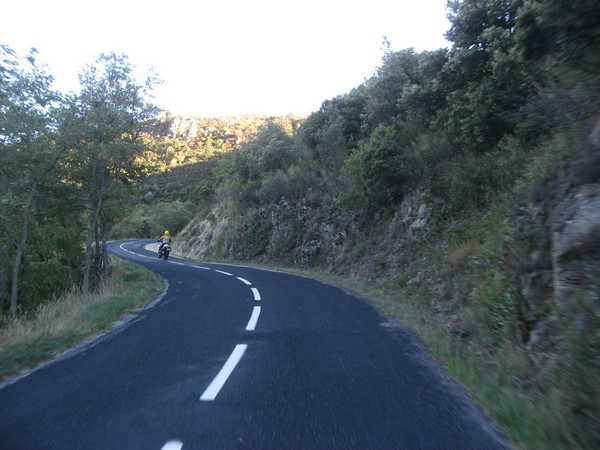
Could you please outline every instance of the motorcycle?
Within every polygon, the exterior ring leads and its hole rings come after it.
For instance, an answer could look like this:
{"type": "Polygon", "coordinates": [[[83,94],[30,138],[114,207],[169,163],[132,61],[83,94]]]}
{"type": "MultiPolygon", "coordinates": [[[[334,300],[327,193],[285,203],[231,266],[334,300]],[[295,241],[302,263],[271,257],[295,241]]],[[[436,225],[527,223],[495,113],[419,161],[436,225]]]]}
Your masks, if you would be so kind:
{"type": "Polygon", "coordinates": [[[170,244],[167,243],[159,247],[158,253],[158,257],[160,260],[163,256],[165,260],[168,259],[169,255],[171,251],[171,248],[170,244]]]}

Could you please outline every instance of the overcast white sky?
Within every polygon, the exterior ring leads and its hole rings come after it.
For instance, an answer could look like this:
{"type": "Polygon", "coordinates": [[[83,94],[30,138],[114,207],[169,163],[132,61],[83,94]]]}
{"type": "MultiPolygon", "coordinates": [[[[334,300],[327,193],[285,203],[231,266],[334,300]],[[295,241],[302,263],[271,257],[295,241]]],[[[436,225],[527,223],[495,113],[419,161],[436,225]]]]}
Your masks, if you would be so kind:
{"type": "Polygon", "coordinates": [[[318,110],[323,101],[345,93],[362,83],[381,63],[383,36],[387,36],[395,50],[413,47],[418,51],[450,46],[443,36],[449,27],[445,8],[446,0],[179,0],[156,1],[152,0],[3,0],[1,5],[0,42],[23,54],[32,46],[39,50],[39,59],[47,64],[59,90],[78,91],[77,73],[100,53],[114,51],[127,54],[131,62],[144,70],[153,66],[164,82],[155,92],[155,103],[175,114],[214,116],[237,114],[254,114],[281,115],[291,113],[302,115],[318,110]]]}

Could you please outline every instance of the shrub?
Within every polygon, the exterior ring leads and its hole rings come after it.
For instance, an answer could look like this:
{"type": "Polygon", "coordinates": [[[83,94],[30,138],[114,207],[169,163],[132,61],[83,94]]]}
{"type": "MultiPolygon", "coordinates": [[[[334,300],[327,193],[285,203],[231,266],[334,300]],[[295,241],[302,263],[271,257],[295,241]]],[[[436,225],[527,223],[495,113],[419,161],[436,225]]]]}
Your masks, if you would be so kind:
{"type": "Polygon", "coordinates": [[[347,212],[364,208],[367,204],[368,200],[365,194],[357,191],[356,189],[352,189],[345,192],[340,193],[337,199],[337,206],[342,210],[347,212]]]}
{"type": "Polygon", "coordinates": [[[245,257],[252,258],[257,256],[264,252],[269,243],[271,231],[271,223],[261,218],[257,212],[251,214],[243,230],[243,234],[239,240],[244,258],[245,257]]]}
{"type": "Polygon", "coordinates": [[[161,234],[165,230],[169,230],[171,234],[175,234],[184,228],[191,220],[196,209],[191,203],[176,201],[174,202],[166,202],[151,206],[143,204],[137,205],[131,213],[118,223],[113,226],[110,232],[110,239],[143,238],[153,238],[161,234]]]}
{"type": "Polygon", "coordinates": [[[295,197],[296,193],[293,184],[293,182],[283,171],[279,170],[277,172],[269,177],[263,182],[259,192],[259,197],[262,202],[270,203],[274,203],[278,201],[283,197],[295,197]]]}
{"type": "Polygon", "coordinates": [[[412,139],[410,131],[405,126],[395,127],[387,125],[380,125],[374,131],[369,140],[361,145],[351,155],[345,163],[344,170],[349,174],[356,177],[370,202],[377,207],[387,206],[400,200],[409,187],[409,182],[413,175],[414,169],[411,158],[409,153],[412,139]]]}
{"type": "Polygon", "coordinates": [[[22,274],[20,281],[19,291],[21,299],[20,307],[28,311],[38,306],[39,304],[52,299],[52,297],[68,288],[74,280],[72,278],[72,270],[54,258],[49,260],[41,262],[31,262],[27,264],[22,274]]]}
{"type": "Polygon", "coordinates": [[[214,183],[208,180],[201,180],[193,189],[190,195],[190,200],[198,204],[205,201],[211,199],[215,192],[214,183]]]}

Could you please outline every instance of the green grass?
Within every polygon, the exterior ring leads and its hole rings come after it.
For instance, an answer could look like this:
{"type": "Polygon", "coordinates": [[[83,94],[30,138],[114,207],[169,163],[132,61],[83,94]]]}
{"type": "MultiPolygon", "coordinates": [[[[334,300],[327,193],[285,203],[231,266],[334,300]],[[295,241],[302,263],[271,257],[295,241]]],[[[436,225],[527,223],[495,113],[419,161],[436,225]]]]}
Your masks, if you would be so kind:
{"type": "Polygon", "coordinates": [[[85,300],[74,290],[56,301],[41,305],[32,317],[21,317],[10,322],[0,332],[0,380],[10,377],[32,368],[66,350],[82,343],[111,327],[125,316],[140,308],[156,297],[162,288],[160,280],[148,270],[138,265],[113,258],[112,263],[113,273],[90,298],[85,300]]]}

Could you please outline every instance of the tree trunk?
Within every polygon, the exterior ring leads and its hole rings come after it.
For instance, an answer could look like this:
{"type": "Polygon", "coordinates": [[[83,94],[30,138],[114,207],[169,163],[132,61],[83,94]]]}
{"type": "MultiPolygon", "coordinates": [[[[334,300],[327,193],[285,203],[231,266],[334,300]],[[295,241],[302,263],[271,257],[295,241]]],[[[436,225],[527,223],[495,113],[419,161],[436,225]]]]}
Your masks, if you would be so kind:
{"type": "MultiPolygon", "coordinates": [[[[102,203],[107,175],[105,170],[98,174],[98,169],[99,161],[97,155],[95,155],[92,170],[92,178],[90,181],[90,196],[93,198],[90,210],[90,215],[87,232],[84,255],[84,266],[83,271],[82,294],[85,300],[89,299],[90,289],[92,251],[92,247],[95,234],[97,237],[97,230],[98,220],[102,206],[102,203]],[[100,176],[100,186],[96,186],[97,175],[101,175],[100,176]]],[[[97,248],[94,253],[96,257],[97,248]]]]}
{"type": "Polygon", "coordinates": [[[33,181],[25,209],[23,212],[22,228],[21,235],[17,243],[15,257],[12,270],[11,290],[9,314],[12,317],[16,316],[18,301],[18,285],[20,268],[28,236],[30,216],[30,212],[37,189],[38,181],[33,181]]]}
{"type": "Polygon", "coordinates": [[[98,217],[101,207],[102,201],[100,195],[92,205],[86,238],[86,242],[84,254],[84,268],[83,273],[82,294],[84,299],[88,299],[90,294],[90,276],[91,270],[92,248],[94,238],[94,234],[97,224],[98,217]]]}
{"type": "Polygon", "coordinates": [[[109,265],[106,242],[107,243],[108,226],[106,217],[103,216],[101,221],[102,227],[102,273],[103,275],[107,273],[109,265]]]}
{"type": "MultiPolygon", "coordinates": [[[[9,292],[10,288],[9,279],[9,265],[7,264],[5,265],[0,265],[0,314],[9,306],[10,296],[9,292]]],[[[5,237],[0,237],[0,251],[2,255],[4,255],[8,262],[8,260],[12,252],[9,252],[10,247],[8,242],[10,238],[10,234],[7,232],[5,237]]]]}

